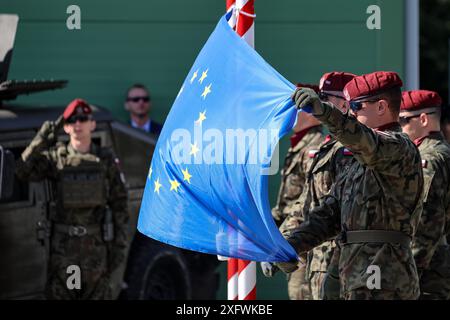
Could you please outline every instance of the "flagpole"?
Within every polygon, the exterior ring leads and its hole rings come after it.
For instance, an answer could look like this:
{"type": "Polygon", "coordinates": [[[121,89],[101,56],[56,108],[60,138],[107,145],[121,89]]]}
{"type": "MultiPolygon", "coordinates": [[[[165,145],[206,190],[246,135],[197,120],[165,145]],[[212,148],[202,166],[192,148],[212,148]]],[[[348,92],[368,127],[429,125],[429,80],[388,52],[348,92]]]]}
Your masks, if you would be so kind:
{"type": "MultiPolygon", "coordinates": [[[[228,261],[228,277],[227,294],[228,300],[256,300],[256,262],[230,258],[228,261]]],[[[232,14],[228,21],[230,27],[238,33],[248,44],[254,48],[254,20],[255,16],[254,11],[254,0],[226,0],[226,8],[227,14],[232,14]]]]}

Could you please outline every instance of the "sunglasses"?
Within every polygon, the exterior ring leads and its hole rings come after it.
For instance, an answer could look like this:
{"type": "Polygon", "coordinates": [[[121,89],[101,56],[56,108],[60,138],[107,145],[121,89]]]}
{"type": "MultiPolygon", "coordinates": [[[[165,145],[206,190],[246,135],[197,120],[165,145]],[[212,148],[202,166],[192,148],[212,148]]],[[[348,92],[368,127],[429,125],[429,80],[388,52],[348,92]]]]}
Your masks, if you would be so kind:
{"type": "Polygon", "coordinates": [[[323,92],[320,92],[319,95],[320,100],[324,101],[328,101],[330,96],[333,97],[344,100],[346,99],[340,96],[327,93],[323,92]]]}
{"type": "Polygon", "coordinates": [[[86,115],[82,114],[84,115],[79,115],[73,116],[66,120],[66,123],[70,124],[74,124],[78,121],[82,123],[87,121],[91,119],[89,115],[86,115]]]}
{"type": "Polygon", "coordinates": [[[357,112],[363,109],[362,108],[363,103],[371,103],[379,101],[380,100],[365,100],[363,101],[351,101],[349,102],[350,108],[353,112],[357,112]]]}
{"type": "Polygon", "coordinates": [[[144,102],[148,102],[150,101],[150,97],[148,96],[139,96],[137,97],[129,97],[128,96],[127,101],[131,101],[136,103],[140,101],[141,99],[144,102]]]}
{"type": "MultiPolygon", "coordinates": [[[[403,126],[409,123],[412,118],[420,117],[420,114],[411,116],[407,117],[404,117],[400,116],[399,119],[399,123],[402,127],[403,126]]],[[[426,114],[428,114],[426,115],[437,113],[435,112],[430,112],[428,113],[424,113],[426,114]]]]}

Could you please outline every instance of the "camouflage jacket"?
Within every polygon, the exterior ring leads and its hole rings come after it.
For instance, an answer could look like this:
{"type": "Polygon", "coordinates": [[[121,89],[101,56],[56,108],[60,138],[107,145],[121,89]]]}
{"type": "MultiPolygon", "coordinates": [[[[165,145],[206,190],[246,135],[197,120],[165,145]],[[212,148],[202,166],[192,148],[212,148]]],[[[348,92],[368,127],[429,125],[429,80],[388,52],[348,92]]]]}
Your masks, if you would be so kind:
{"type": "MultiPolygon", "coordinates": [[[[85,248],[88,256],[92,246],[104,246],[105,244],[102,239],[102,227],[106,206],[111,209],[114,228],[114,240],[108,244],[109,269],[113,270],[123,262],[126,256],[129,229],[129,217],[127,209],[127,195],[122,175],[118,166],[118,161],[110,150],[91,144],[90,152],[83,154],[76,151],[71,145],[59,142],[55,145],[54,141],[38,133],[22,154],[17,163],[16,173],[18,177],[25,180],[36,181],[47,179],[53,182],[55,203],[50,218],[54,224],[90,226],[97,226],[99,231],[91,236],[77,237],[70,237],[52,232],[52,255],[60,254],[69,257],[74,252],[62,252],[60,248],[85,248]],[[82,190],[72,189],[68,192],[63,192],[61,186],[68,176],[61,173],[68,169],[72,170],[71,175],[80,167],[87,166],[97,166],[102,178],[104,189],[91,191],[87,194],[82,190]],[[68,193],[76,193],[76,204],[69,207],[64,207],[63,201],[69,202],[68,193]],[[104,203],[89,205],[98,194],[104,197],[104,203]],[[55,242],[69,242],[64,245],[55,242]]],[[[86,178],[91,181],[91,176],[86,178]]],[[[76,252],[77,257],[81,252],[76,252]]]]}
{"type": "Polygon", "coordinates": [[[282,179],[276,205],[272,210],[272,215],[277,223],[280,224],[289,216],[293,214],[293,205],[294,203],[302,192],[305,184],[306,174],[313,160],[312,154],[316,153],[323,138],[321,126],[316,126],[311,128],[310,128],[300,141],[293,147],[289,148],[288,152],[285,159],[284,166],[281,172],[282,179]]]}
{"type": "MultiPolygon", "coordinates": [[[[445,142],[443,135],[439,132],[434,132],[425,138],[417,142],[422,159],[422,164],[424,176],[424,201],[423,210],[419,226],[413,242],[412,248],[417,267],[420,270],[428,269],[438,246],[445,237],[449,234],[450,222],[450,145],[445,142]]],[[[439,261],[439,256],[435,258],[439,261]]]]}
{"type": "MultiPolygon", "coordinates": [[[[313,208],[320,205],[320,199],[329,193],[332,185],[336,180],[336,178],[339,174],[344,173],[351,159],[351,152],[342,146],[343,145],[329,135],[326,140],[321,145],[307,174],[306,182],[306,186],[295,205],[298,209],[298,213],[302,218],[303,221],[308,218],[308,212],[313,208]]],[[[334,241],[330,240],[323,243],[309,252],[308,261],[308,273],[310,277],[314,271],[326,272],[335,246],[334,241]]],[[[289,232],[285,232],[284,235],[288,236],[289,232]]]]}
{"type": "MultiPolygon", "coordinates": [[[[329,238],[337,235],[340,231],[379,230],[398,231],[412,237],[416,231],[420,216],[420,206],[423,183],[420,154],[417,148],[401,130],[398,124],[393,125],[384,132],[371,129],[357,121],[355,117],[348,114],[343,114],[331,104],[323,103],[321,115],[315,115],[340,142],[352,151],[353,158],[345,174],[339,176],[330,193],[322,199],[321,205],[310,211],[309,218],[297,229],[292,232],[288,240],[299,253],[310,250],[329,238]]],[[[367,290],[367,281],[370,275],[366,273],[370,265],[377,265],[381,271],[381,290],[392,292],[399,299],[413,299],[418,297],[419,293],[418,277],[411,249],[402,245],[383,242],[342,243],[340,250],[339,263],[339,274],[341,282],[341,295],[356,290],[367,290]]]]}

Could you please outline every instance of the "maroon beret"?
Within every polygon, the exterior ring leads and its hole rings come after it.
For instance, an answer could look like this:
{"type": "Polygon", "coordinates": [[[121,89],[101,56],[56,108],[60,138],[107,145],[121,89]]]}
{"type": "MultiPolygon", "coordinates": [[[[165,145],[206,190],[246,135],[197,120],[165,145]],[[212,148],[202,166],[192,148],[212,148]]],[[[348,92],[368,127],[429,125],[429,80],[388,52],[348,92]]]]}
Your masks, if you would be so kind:
{"type": "Polygon", "coordinates": [[[333,93],[336,95],[344,97],[342,92],[347,83],[354,79],[356,76],[355,74],[344,72],[330,72],[324,74],[320,80],[319,87],[321,91],[333,93]]]}
{"type": "Polygon", "coordinates": [[[436,92],[425,90],[416,90],[412,91],[406,91],[402,92],[402,97],[401,110],[409,111],[428,108],[436,107],[440,107],[442,103],[442,100],[438,93],[436,92]]]}
{"type": "Polygon", "coordinates": [[[77,114],[91,114],[92,110],[90,106],[89,106],[87,102],[81,99],[76,99],[69,103],[69,104],[64,111],[63,116],[64,120],[65,120],[69,119],[72,115],[77,114]]]}
{"type": "Polygon", "coordinates": [[[393,72],[378,71],[378,72],[371,73],[356,77],[347,84],[344,89],[344,94],[345,98],[349,101],[356,100],[376,95],[383,92],[383,91],[397,87],[401,87],[403,83],[401,79],[397,73],[393,72]]]}
{"type": "Polygon", "coordinates": [[[311,84],[297,83],[296,87],[301,88],[309,88],[313,89],[316,93],[319,93],[320,89],[318,88],[320,87],[314,84],[311,84]]]}

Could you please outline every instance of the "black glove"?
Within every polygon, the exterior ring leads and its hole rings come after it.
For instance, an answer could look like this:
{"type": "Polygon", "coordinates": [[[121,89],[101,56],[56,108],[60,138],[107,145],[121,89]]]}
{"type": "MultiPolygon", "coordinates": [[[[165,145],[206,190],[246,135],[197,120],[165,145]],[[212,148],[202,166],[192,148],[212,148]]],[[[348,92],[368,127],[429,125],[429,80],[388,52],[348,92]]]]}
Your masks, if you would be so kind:
{"type": "Polygon", "coordinates": [[[273,277],[275,274],[279,269],[276,264],[269,262],[261,262],[260,265],[264,276],[269,277],[273,277]]]}
{"type": "Polygon", "coordinates": [[[55,122],[51,121],[45,121],[38,132],[39,135],[44,139],[49,142],[55,142],[57,138],[57,133],[64,123],[62,114],[55,122]]]}
{"type": "Polygon", "coordinates": [[[305,112],[314,114],[315,115],[319,115],[323,114],[323,108],[322,103],[317,93],[313,90],[309,88],[297,88],[292,97],[292,98],[296,105],[296,108],[305,112]]]}
{"type": "Polygon", "coordinates": [[[63,115],[60,115],[54,123],[56,132],[60,130],[63,126],[64,124],[64,120],[63,115]]]}

